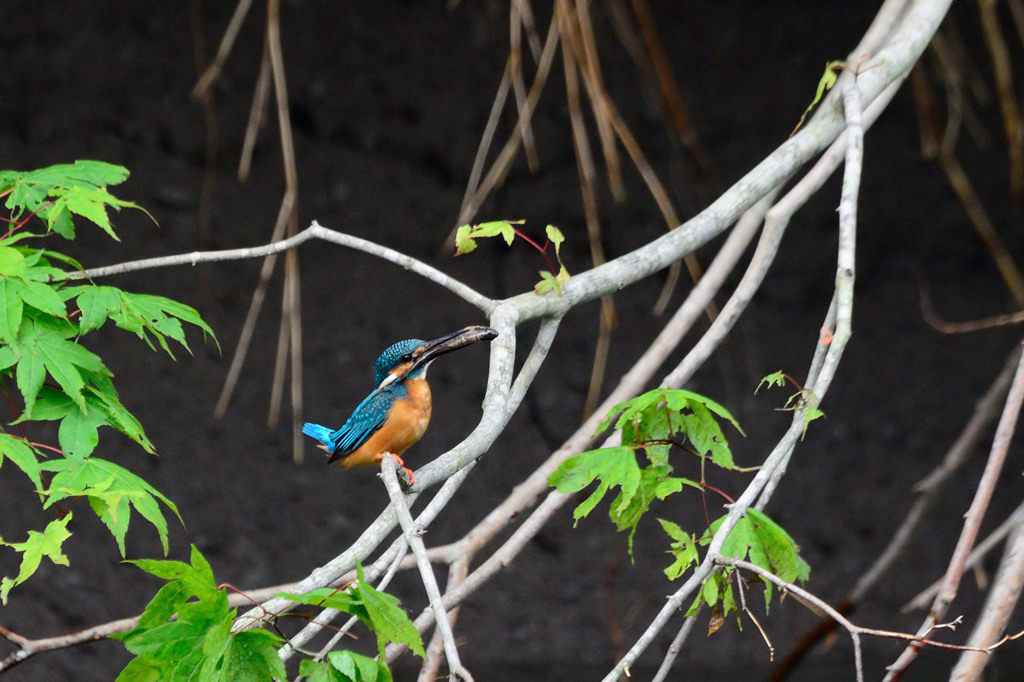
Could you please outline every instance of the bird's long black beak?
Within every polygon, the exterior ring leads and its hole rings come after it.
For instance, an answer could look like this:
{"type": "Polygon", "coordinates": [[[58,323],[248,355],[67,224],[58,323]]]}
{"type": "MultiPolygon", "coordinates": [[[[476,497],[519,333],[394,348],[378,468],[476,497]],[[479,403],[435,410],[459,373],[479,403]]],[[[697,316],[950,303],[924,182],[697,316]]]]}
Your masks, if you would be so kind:
{"type": "Polygon", "coordinates": [[[493,329],[481,326],[470,326],[430,341],[424,344],[416,353],[410,371],[424,366],[439,356],[480,341],[490,341],[498,336],[498,332],[493,329]]]}

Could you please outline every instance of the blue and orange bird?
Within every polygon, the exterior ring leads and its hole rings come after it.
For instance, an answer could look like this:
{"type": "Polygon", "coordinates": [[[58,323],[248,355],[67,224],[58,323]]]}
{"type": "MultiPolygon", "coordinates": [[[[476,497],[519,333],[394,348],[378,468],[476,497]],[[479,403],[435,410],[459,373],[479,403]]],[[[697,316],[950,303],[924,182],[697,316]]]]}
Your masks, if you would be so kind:
{"type": "MultiPolygon", "coordinates": [[[[393,456],[404,467],[401,455],[422,437],[429,423],[432,410],[432,399],[426,376],[429,364],[439,356],[480,341],[488,341],[497,337],[498,332],[487,327],[471,326],[431,341],[412,339],[399,342],[387,348],[377,359],[374,366],[376,389],[360,403],[342,427],[336,430],[315,423],[304,423],[303,433],[321,442],[318,446],[330,455],[329,462],[338,461],[343,468],[373,465],[387,455],[393,456]]],[[[411,483],[413,473],[406,467],[411,483]]]]}

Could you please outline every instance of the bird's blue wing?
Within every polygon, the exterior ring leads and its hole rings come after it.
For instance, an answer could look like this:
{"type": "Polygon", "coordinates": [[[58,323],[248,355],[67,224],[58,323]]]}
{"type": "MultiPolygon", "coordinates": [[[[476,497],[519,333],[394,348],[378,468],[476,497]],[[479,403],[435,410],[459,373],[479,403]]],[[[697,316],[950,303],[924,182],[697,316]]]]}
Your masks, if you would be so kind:
{"type": "Polygon", "coordinates": [[[303,427],[303,433],[321,441],[328,453],[332,454],[331,461],[348,455],[368,440],[386,421],[387,414],[393,402],[394,396],[387,392],[376,390],[357,406],[353,413],[341,428],[333,430],[318,424],[306,423],[303,427]]]}

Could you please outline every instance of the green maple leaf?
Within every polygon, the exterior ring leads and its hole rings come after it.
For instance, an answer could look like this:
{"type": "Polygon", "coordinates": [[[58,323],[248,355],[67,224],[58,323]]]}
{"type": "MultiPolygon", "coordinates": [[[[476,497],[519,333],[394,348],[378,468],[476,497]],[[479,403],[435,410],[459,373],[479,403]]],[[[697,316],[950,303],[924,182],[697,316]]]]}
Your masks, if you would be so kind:
{"type": "Polygon", "coordinates": [[[6,605],[8,596],[11,589],[29,578],[37,569],[43,557],[48,557],[53,564],[66,566],[70,565],[62,550],[62,544],[72,534],[66,528],[73,516],[69,513],[62,518],[51,521],[43,532],[29,531],[28,540],[21,543],[6,543],[0,537],[0,544],[11,548],[23,554],[18,575],[14,578],[4,577],[0,583],[0,602],[6,605]]]}
{"type": "MultiPolygon", "coordinates": [[[[722,556],[746,560],[774,574],[786,582],[803,581],[809,578],[810,566],[799,556],[799,547],[788,533],[765,514],[754,509],[748,509],[744,517],[740,519],[723,544],[721,551],[722,556]]],[[[712,523],[700,541],[704,545],[709,543],[726,517],[724,516],[712,523]]],[[[773,586],[771,582],[766,582],[765,594],[766,608],[769,605],[773,586]]]]}
{"type": "Polygon", "coordinates": [[[417,655],[424,659],[425,655],[420,635],[406,613],[399,605],[399,599],[389,594],[378,591],[366,582],[361,564],[357,564],[358,585],[355,591],[366,610],[369,620],[378,639],[378,647],[381,657],[384,657],[385,647],[388,642],[405,644],[417,655]]]}
{"type": "Polygon", "coordinates": [[[17,384],[24,398],[26,415],[31,416],[33,406],[47,374],[51,376],[71,399],[84,411],[88,410],[83,393],[85,382],[82,376],[82,370],[102,374],[110,374],[98,356],[68,338],[78,333],[73,325],[62,320],[41,318],[25,320],[19,331],[15,352],[20,356],[17,365],[17,384]]]}
{"type": "Polygon", "coordinates": [[[344,612],[357,617],[376,634],[380,653],[383,654],[385,646],[391,642],[405,644],[415,653],[422,657],[426,656],[417,630],[394,596],[378,591],[366,582],[361,564],[357,562],[357,582],[345,590],[326,588],[311,591],[303,594],[283,593],[278,596],[295,602],[344,612]]]}
{"type": "Polygon", "coordinates": [[[118,682],[135,682],[165,680],[229,682],[236,680],[253,680],[286,679],[284,663],[276,654],[282,640],[274,634],[260,630],[249,630],[232,634],[231,630],[236,614],[229,606],[225,590],[218,588],[209,564],[193,545],[190,563],[164,560],[138,560],[129,562],[152,574],[169,581],[150,602],[133,631],[113,636],[123,641],[127,649],[138,656],[119,674],[118,682]]]}
{"type": "Polygon", "coordinates": [[[598,488],[574,510],[574,518],[577,522],[592,511],[610,489],[617,486],[621,488],[616,507],[621,511],[627,507],[640,486],[641,474],[633,450],[626,446],[617,446],[580,453],[565,460],[548,478],[548,485],[554,487],[560,492],[568,494],[578,492],[596,481],[600,481],[598,488]]]}
{"type": "Polygon", "coordinates": [[[165,352],[174,357],[166,340],[167,336],[189,350],[181,322],[185,322],[198,327],[215,339],[214,333],[194,308],[164,297],[126,292],[110,286],[81,286],[65,289],[65,297],[77,297],[77,304],[82,312],[80,327],[83,333],[100,328],[109,318],[120,328],[134,333],[154,349],[153,338],[165,352]]]}
{"type": "Polygon", "coordinates": [[[692,565],[699,563],[699,556],[696,548],[697,544],[696,539],[693,535],[682,530],[680,526],[672,522],[658,518],[663,529],[673,541],[669,552],[674,556],[675,560],[665,571],[666,576],[671,580],[678,578],[692,565]]]}
{"type": "Polygon", "coordinates": [[[125,553],[124,542],[133,508],[154,526],[161,540],[165,554],[168,550],[168,531],[167,522],[160,508],[160,502],[167,507],[181,520],[178,510],[172,502],[144,480],[127,470],[113,463],[93,457],[83,459],[71,460],[65,459],[48,461],[40,464],[41,470],[55,472],[49,488],[45,492],[48,498],[44,508],[69,497],[87,496],[91,507],[115,537],[122,557],[125,553]]]}
{"type": "Polygon", "coordinates": [[[0,432],[0,464],[6,459],[10,460],[26,474],[33,482],[37,490],[43,489],[40,473],[40,468],[36,452],[31,446],[24,441],[9,434],[0,432]]]}

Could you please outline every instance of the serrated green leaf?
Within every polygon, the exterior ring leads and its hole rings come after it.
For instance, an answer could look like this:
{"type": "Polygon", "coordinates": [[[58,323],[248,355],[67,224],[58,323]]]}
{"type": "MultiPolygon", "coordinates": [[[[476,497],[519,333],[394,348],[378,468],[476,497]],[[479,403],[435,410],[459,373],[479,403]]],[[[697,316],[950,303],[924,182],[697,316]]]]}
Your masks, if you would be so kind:
{"type": "MultiPolygon", "coordinates": [[[[238,680],[254,680],[287,679],[287,674],[284,663],[278,655],[281,639],[272,633],[264,630],[246,630],[228,636],[224,646],[220,653],[220,660],[214,662],[212,655],[208,654],[210,663],[204,669],[216,670],[216,674],[200,678],[206,680],[223,680],[223,682],[234,682],[238,680]]],[[[227,628],[230,632],[230,623],[227,628]]]]}
{"type": "Polygon", "coordinates": [[[84,393],[88,409],[84,413],[76,402],[59,390],[44,385],[39,391],[30,416],[23,413],[14,423],[21,423],[30,419],[40,421],[62,421],[58,432],[60,445],[65,457],[78,458],[89,456],[98,441],[98,426],[111,426],[130,438],[150,453],[154,453],[154,448],[137,419],[120,403],[115,389],[107,376],[83,373],[87,381],[84,393]]]}
{"type": "Polygon", "coordinates": [[[718,423],[712,416],[706,406],[700,403],[691,403],[692,414],[682,416],[681,422],[685,430],[685,434],[699,454],[705,456],[710,453],[712,462],[718,466],[727,469],[736,468],[727,442],[718,423]]]}
{"type": "MultiPolygon", "coordinates": [[[[783,580],[789,582],[808,579],[810,567],[799,555],[799,548],[788,533],[762,512],[752,509],[748,509],[745,516],[740,519],[723,544],[721,551],[722,556],[746,560],[776,575],[783,580]]],[[[708,544],[726,517],[724,516],[712,523],[707,532],[700,540],[701,544],[708,544]]],[[[770,602],[773,589],[772,583],[766,581],[765,588],[766,608],[770,602]]]]}
{"type": "Polygon", "coordinates": [[[19,289],[18,294],[23,302],[41,311],[57,317],[64,317],[67,313],[63,299],[52,286],[35,280],[26,280],[19,289]]]}
{"type": "Polygon", "coordinates": [[[45,381],[46,373],[45,363],[37,354],[25,353],[21,357],[16,366],[16,383],[23,397],[24,403],[24,414],[27,418],[31,418],[36,398],[45,381]]]}
{"type": "Polygon", "coordinates": [[[475,237],[486,238],[498,236],[502,237],[509,247],[515,239],[515,229],[511,226],[519,224],[523,224],[525,220],[500,220],[479,224],[473,227],[470,232],[471,236],[475,237]]]}
{"type": "Polygon", "coordinates": [[[96,187],[120,184],[130,176],[129,171],[124,167],[100,161],[86,160],[78,160],[71,164],[57,164],[44,168],[19,174],[21,182],[49,186],[59,185],[68,186],[89,186],[96,187]]]}
{"type": "Polygon", "coordinates": [[[26,319],[19,332],[17,347],[22,357],[17,365],[17,382],[25,401],[25,412],[30,415],[37,395],[47,373],[55,380],[69,397],[84,411],[89,410],[82,392],[85,385],[81,370],[102,374],[110,374],[98,356],[67,338],[75,334],[75,328],[66,322],[53,318],[26,319]]]}
{"type": "Polygon", "coordinates": [[[674,562],[663,571],[670,580],[674,580],[684,574],[690,567],[699,563],[700,559],[696,547],[696,537],[682,530],[680,526],[672,522],[659,518],[658,520],[664,530],[672,539],[670,552],[674,557],[674,562]]]}
{"type": "Polygon", "coordinates": [[[599,488],[573,512],[576,521],[588,515],[612,487],[619,486],[621,490],[618,504],[620,508],[629,504],[640,485],[641,476],[634,452],[626,446],[618,446],[581,453],[565,460],[549,477],[548,484],[563,493],[573,493],[583,489],[595,481],[600,480],[599,488]]]}
{"type": "Polygon", "coordinates": [[[87,187],[79,185],[70,187],[55,188],[50,191],[50,196],[55,198],[52,212],[58,212],[65,209],[71,213],[81,216],[101,227],[112,239],[119,240],[111,225],[107,211],[107,206],[119,211],[121,207],[141,208],[134,203],[118,199],[112,195],[103,187],[87,187]]]}
{"type": "Polygon", "coordinates": [[[155,449],[145,432],[141,424],[121,403],[111,382],[107,381],[101,381],[98,377],[92,376],[90,385],[86,387],[86,399],[91,412],[97,410],[101,411],[105,419],[106,423],[134,441],[150,454],[155,453],[155,449]]]}
{"type": "Polygon", "coordinates": [[[384,657],[386,644],[390,642],[405,644],[414,653],[422,658],[426,658],[420,635],[406,613],[399,605],[399,600],[393,596],[383,592],[379,592],[366,582],[361,565],[357,562],[358,585],[356,589],[357,595],[366,609],[374,631],[377,636],[380,656],[384,657]]]}
{"type": "Polygon", "coordinates": [[[633,557],[633,539],[640,520],[655,499],[662,500],[682,489],[683,485],[688,485],[701,490],[701,485],[689,479],[667,476],[666,470],[651,467],[640,470],[640,483],[633,495],[627,501],[622,491],[611,504],[609,510],[610,519],[615,523],[618,531],[629,531],[627,547],[629,556],[633,557]]]}
{"type": "Polygon", "coordinates": [[[729,421],[740,433],[745,435],[743,430],[739,423],[725,407],[707,397],[684,389],[665,389],[667,403],[671,409],[684,409],[688,406],[692,411],[694,404],[704,405],[709,410],[720,417],[729,421]]]}
{"type": "Polygon", "coordinates": [[[210,601],[215,599],[220,590],[217,586],[211,566],[199,550],[192,544],[190,556],[190,563],[172,560],[160,560],[146,559],[125,561],[152,575],[169,581],[180,586],[183,592],[182,602],[192,597],[196,597],[201,601],[210,601]]]}
{"type": "Polygon", "coordinates": [[[118,637],[137,658],[124,670],[118,679],[134,679],[133,674],[149,675],[154,670],[160,680],[216,681],[285,679],[286,672],[276,650],[283,641],[272,633],[260,630],[250,630],[232,634],[231,630],[236,612],[229,607],[225,590],[217,588],[209,564],[193,545],[190,564],[174,561],[132,561],[139,567],[170,581],[149,604],[133,630],[118,637]]]}
{"type": "Polygon", "coordinates": [[[456,247],[455,256],[468,254],[476,249],[477,245],[474,239],[470,237],[472,226],[467,224],[458,227],[456,231],[455,244],[456,247]]]}
{"type": "Polygon", "coordinates": [[[755,394],[760,390],[763,385],[767,385],[767,388],[780,387],[784,387],[786,382],[785,374],[780,370],[762,378],[755,390],[755,394]]]}
{"type": "Polygon", "coordinates": [[[125,554],[124,542],[129,523],[132,507],[156,528],[166,554],[168,550],[167,523],[158,503],[163,503],[181,520],[180,514],[173,503],[144,480],[127,470],[115,464],[95,457],[79,460],[51,460],[40,464],[40,469],[56,473],[46,493],[48,497],[45,507],[68,497],[87,496],[93,509],[115,537],[121,554],[125,554]]]}
{"type": "Polygon", "coordinates": [[[11,189],[5,205],[11,210],[13,219],[18,219],[25,212],[36,212],[39,217],[47,221],[51,229],[64,230],[71,222],[67,218],[67,225],[55,226],[55,213],[67,213],[64,209],[54,212],[51,206],[45,206],[54,191],[69,188],[97,188],[122,182],[128,177],[128,171],[122,167],[98,161],[77,161],[73,164],[59,164],[27,172],[10,171],[3,174],[3,187],[11,189]]]}
{"type": "Polygon", "coordinates": [[[48,210],[40,212],[40,216],[46,220],[48,230],[49,230],[68,240],[74,240],[76,235],[71,213],[65,206],[59,206],[48,210]]]}
{"type": "Polygon", "coordinates": [[[184,304],[162,297],[143,294],[137,294],[116,290],[120,298],[120,306],[115,310],[110,310],[110,316],[120,328],[134,332],[152,348],[151,335],[155,338],[163,350],[174,357],[165,340],[168,336],[189,350],[179,319],[198,327],[215,339],[212,329],[202,319],[196,310],[184,304]]]}
{"type": "Polygon", "coordinates": [[[9,434],[0,432],[0,465],[5,458],[10,460],[30,478],[35,485],[36,490],[42,490],[43,486],[40,474],[40,469],[36,451],[24,441],[9,434]]]}
{"type": "Polygon", "coordinates": [[[7,543],[0,539],[0,543],[21,553],[22,557],[19,573],[15,578],[5,577],[0,582],[0,600],[5,606],[11,589],[29,578],[37,569],[43,557],[48,557],[53,564],[69,566],[68,558],[62,552],[62,543],[72,535],[66,528],[73,515],[69,513],[62,518],[51,521],[43,532],[29,531],[29,539],[21,543],[7,543]]]}
{"type": "Polygon", "coordinates": [[[61,420],[58,432],[58,442],[66,458],[86,458],[93,452],[99,441],[98,427],[108,424],[106,418],[98,411],[83,412],[79,408],[78,412],[71,412],[61,420]]]}
{"type": "Polygon", "coordinates": [[[82,313],[79,322],[80,330],[84,333],[100,328],[103,324],[114,311],[119,311],[121,306],[121,292],[113,287],[105,286],[88,286],[83,288],[77,299],[77,304],[82,313]]]}

